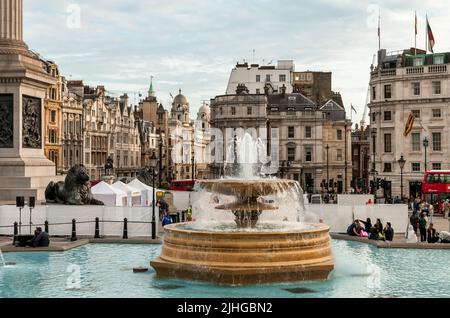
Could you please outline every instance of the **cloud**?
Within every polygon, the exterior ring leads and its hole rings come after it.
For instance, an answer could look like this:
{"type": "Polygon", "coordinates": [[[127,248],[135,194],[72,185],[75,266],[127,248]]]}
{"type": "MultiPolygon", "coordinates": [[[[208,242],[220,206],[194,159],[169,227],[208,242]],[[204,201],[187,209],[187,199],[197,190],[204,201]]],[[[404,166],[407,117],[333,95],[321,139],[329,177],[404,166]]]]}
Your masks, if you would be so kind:
{"type": "Polygon", "coordinates": [[[414,43],[414,10],[418,11],[420,32],[418,38],[418,47],[424,47],[424,19],[427,12],[435,34],[437,51],[450,51],[450,37],[447,33],[447,19],[450,9],[446,0],[436,0],[431,2],[394,0],[318,0],[306,3],[295,0],[137,0],[133,1],[113,0],[53,0],[39,1],[25,0],[25,39],[31,48],[41,53],[44,57],[55,60],[60,66],[62,73],[74,79],[79,78],[92,85],[104,85],[110,90],[118,93],[127,92],[130,96],[147,91],[151,75],[155,76],[154,83],[159,97],[167,108],[169,92],[177,92],[180,87],[190,101],[192,110],[196,112],[202,101],[224,93],[229,79],[229,73],[237,61],[252,61],[252,51],[256,49],[256,62],[294,58],[297,70],[333,71],[333,89],[341,92],[347,105],[353,103],[361,115],[363,111],[369,79],[369,67],[378,48],[377,27],[378,11],[380,7],[382,26],[382,46],[390,51],[411,47],[414,43]],[[80,28],[70,28],[67,22],[71,15],[67,10],[72,3],[80,6],[80,28]]]}

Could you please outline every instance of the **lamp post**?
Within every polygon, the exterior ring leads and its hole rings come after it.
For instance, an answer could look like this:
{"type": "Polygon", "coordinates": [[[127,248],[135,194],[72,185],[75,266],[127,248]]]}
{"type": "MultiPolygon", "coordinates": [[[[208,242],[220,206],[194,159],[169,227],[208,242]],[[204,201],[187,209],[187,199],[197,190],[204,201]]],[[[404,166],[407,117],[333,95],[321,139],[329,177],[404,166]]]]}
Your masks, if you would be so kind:
{"type": "Polygon", "coordinates": [[[155,152],[154,151],[152,155],[150,158],[150,167],[152,174],[152,222],[151,220],[152,228],[152,239],[155,240],[156,238],[156,227],[155,208],[156,204],[155,199],[155,183],[156,175],[155,171],[157,164],[157,158],[155,154],[155,152]]]}
{"type": "Polygon", "coordinates": [[[429,145],[429,141],[427,137],[425,137],[424,141],[423,139],[423,144],[425,151],[425,174],[427,170],[427,149],[429,145]]]}
{"type": "Polygon", "coordinates": [[[329,193],[329,148],[330,148],[328,144],[327,143],[326,147],[327,169],[326,167],[327,171],[327,178],[326,182],[327,188],[327,193],[329,193]]]}
{"type": "Polygon", "coordinates": [[[195,150],[194,152],[195,143],[194,136],[193,136],[191,144],[191,155],[192,175],[192,186],[194,186],[195,178],[195,150]]]}
{"type": "Polygon", "coordinates": [[[404,158],[403,153],[398,161],[400,167],[401,173],[401,199],[403,203],[403,188],[404,190],[403,183],[403,171],[406,161],[404,158]]]}
{"type": "Polygon", "coordinates": [[[163,142],[161,133],[160,131],[159,146],[159,176],[158,174],[159,180],[158,178],[159,183],[159,187],[161,190],[162,186],[162,180],[163,162],[163,155],[162,151],[163,147],[163,142]]]}

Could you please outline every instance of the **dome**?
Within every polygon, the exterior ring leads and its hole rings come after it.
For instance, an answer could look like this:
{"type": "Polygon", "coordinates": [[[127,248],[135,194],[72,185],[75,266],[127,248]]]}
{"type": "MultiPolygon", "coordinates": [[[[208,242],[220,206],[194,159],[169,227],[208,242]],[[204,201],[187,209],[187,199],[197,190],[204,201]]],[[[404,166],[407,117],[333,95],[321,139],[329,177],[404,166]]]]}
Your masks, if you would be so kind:
{"type": "Polygon", "coordinates": [[[208,117],[210,114],[210,108],[208,104],[204,103],[199,109],[198,113],[198,117],[200,118],[202,114],[206,114],[208,117]]]}
{"type": "Polygon", "coordinates": [[[188,105],[188,103],[187,98],[183,95],[181,93],[181,88],[179,91],[179,94],[174,98],[173,103],[175,105],[180,105],[185,106],[183,105],[188,105]]]}

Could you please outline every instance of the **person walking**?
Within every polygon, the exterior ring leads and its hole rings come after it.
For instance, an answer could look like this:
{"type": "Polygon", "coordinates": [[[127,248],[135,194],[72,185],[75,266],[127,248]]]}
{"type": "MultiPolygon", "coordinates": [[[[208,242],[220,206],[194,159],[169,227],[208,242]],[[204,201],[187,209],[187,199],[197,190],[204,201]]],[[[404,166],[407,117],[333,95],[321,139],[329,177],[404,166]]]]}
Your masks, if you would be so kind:
{"type": "Polygon", "coordinates": [[[443,210],[444,218],[447,219],[449,218],[450,208],[450,202],[449,198],[447,198],[444,203],[443,206],[443,210]]]}
{"type": "Polygon", "coordinates": [[[419,229],[421,238],[421,242],[426,242],[427,240],[427,227],[426,229],[427,224],[427,220],[424,213],[423,212],[420,214],[419,223],[419,229]]]}

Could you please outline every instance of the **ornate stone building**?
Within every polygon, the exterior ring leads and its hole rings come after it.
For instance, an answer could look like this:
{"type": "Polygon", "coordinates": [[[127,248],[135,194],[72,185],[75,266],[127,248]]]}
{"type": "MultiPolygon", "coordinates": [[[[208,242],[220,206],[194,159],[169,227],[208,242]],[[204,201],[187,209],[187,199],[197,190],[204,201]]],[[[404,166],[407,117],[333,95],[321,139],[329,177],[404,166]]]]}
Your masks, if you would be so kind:
{"type": "MultiPolygon", "coordinates": [[[[287,94],[284,88],[278,93],[271,94],[266,90],[266,94],[250,94],[244,85],[240,85],[235,94],[231,95],[218,96],[211,101],[211,126],[221,130],[225,140],[221,153],[225,156],[230,145],[229,141],[235,139],[228,129],[232,131],[241,128],[246,130],[253,129],[258,133],[257,137],[266,142],[266,149],[273,163],[277,163],[278,170],[272,171],[280,177],[299,181],[304,189],[311,193],[325,190],[325,180],[331,181],[327,190],[341,193],[349,190],[351,175],[351,140],[350,135],[351,125],[350,121],[346,120],[344,107],[332,98],[323,105],[318,105],[300,93],[287,94]]],[[[211,165],[211,175],[216,178],[222,176],[224,169],[224,163],[216,163],[211,165]]]]}
{"type": "Polygon", "coordinates": [[[84,154],[83,146],[84,142],[83,129],[84,118],[83,99],[84,86],[82,81],[68,81],[63,80],[62,101],[62,125],[63,129],[62,138],[63,151],[62,168],[62,172],[66,173],[76,164],[84,164],[83,152],[84,154]]]}
{"type": "Polygon", "coordinates": [[[387,189],[378,191],[378,197],[398,196],[401,192],[401,172],[398,161],[402,155],[406,161],[403,173],[404,197],[420,195],[425,170],[450,170],[450,149],[448,141],[450,137],[450,53],[443,53],[427,54],[423,51],[414,48],[396,52],[388,53],[383,49],[378,52],[378,66],[372,66],[371,75],[370,127],[371,131],[371,170],[375,170],[377,178],[386,179],[388,185],[387,189]],[[411,133],[406,138],[404,135],[405,125],[411,113],[416,119],[411,133]],[[428,147],[424,146],[424,139],[428,139],[428,147]]]}
{"type": "Polygon", "coordinates": [[[45,119],[45,125],[44,129],[45,133],[45,142],[44,151],[47,158],[55,163],[57,173],[61,173],[63,169],[62,129],[62,111],[63,77],[60,75],[58,66],[53,61],[43,61],[47,67],[47,71],[51,76],[55,78],[56,83],[50,87],[47,91],[46,97],[44,101],[45,119]]]}

